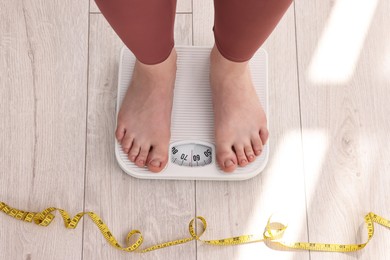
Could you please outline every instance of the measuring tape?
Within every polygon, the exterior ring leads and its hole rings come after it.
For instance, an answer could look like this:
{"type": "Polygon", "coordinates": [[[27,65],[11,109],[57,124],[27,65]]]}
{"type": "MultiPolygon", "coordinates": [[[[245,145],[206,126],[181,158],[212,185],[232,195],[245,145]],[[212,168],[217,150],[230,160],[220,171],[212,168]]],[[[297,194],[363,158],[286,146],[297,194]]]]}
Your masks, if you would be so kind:
{"type": "Polygon", "coordinates": [[[75,229],[81,218],[86,214],[92,219],[110,245],[120,250],[131,252],[143,253],[175,245],[186,243],[193,240],[197,240],[210,245],[223,246],[234,245],[258,242],[264,242],[271,245],[276,245],[285,249],[293,249],[336,252],[350,252],[359,250],[365,247],[374,235],[374,222],[375,222],[390,229],[390,221],[371,212],[367,214],[364,218],[367,228],[368,238],[367,242],[360,244],[335,244],[319,243],[297,242],[286,242],[280,241],[287,226],[280,223],[271,223],[269,218],[263,235],[245,235],[234,237],[215,240],[201,240],[200,236],[206,231],[207,225],[206,219],[198,215],[189,222],[189,232],[191,237],[171,241],[162,243],[143,249],[139,249],[143,241],[143,236],[139,230],[133,230],[129,232],[126,238],[128,246],[123,248],[117,241],[101,218],[95,212],[80,212],[71,219],[68,213],[64,210],[54,207],[50,207],[39,213],[24,211],[13,208],[0,201],[0,210],[10,216],[19,220],[30,222],[34,221],[34,223],[40,226],[48,226],[55,217],[52,213],[58,209],[64,221],[65,227],[69,229],[75,229]],[[203,226],[202,230],[198,235],[195,230],[194,225],[196,220],[199,220],[203,226]],[[130,240],[135,235],[139,235],[135,242],[131,244],[130,240]]]}

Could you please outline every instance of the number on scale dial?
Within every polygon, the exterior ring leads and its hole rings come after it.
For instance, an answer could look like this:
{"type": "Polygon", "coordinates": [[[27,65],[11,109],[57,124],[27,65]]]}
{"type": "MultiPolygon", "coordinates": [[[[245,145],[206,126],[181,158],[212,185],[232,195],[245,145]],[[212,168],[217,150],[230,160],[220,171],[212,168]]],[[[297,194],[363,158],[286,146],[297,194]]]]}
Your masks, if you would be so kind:
{"type": "Polygon", "coordinates": [[[189,144],[184,144],[173,146],[171,149],[171,162],[181,166],[185,166],[194,167],[209,165],[212,161],[212,148],[205,145],[193,143],[187,143],[189,144]]]}

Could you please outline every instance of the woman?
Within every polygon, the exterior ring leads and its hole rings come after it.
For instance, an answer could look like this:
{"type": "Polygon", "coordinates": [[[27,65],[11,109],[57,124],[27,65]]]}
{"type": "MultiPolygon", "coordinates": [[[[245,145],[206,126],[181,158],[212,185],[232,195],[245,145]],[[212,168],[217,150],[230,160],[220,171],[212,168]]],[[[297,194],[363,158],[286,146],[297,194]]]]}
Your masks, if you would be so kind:
{"type": "MultiPolygon", "coordinates": [[[[168,160],[168,149],[170,138],[170,128],[173,97],[173,88],[175,83],[177,54],[174,47],[174,25],[176,9],[176,0],[94,0],[99,8],[116,33],[137,58],[131,82],[118,115],[116,137],[130,160],[140,167],[146,167],[153,172],[159,172],[164,168],[168,160]]],[[[259,156],[268,138],[268,132],[265,114],[256,94],[250,75],[249,61],[271,33],[290,5],[293,0],[214,0],[215,16],[213,29],[215,44],[210,54],[210,81],[214,111],[216,158],[219,165],[224,172],[232,172],[239,166],[243,167],[259,156]]]]}

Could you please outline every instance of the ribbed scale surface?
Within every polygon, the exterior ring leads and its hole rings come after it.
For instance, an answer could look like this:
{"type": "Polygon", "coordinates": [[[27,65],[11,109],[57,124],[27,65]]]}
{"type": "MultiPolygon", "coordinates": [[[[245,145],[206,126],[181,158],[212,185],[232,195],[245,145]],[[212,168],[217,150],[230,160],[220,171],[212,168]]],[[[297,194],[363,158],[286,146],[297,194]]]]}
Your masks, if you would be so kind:
{"type": "MultiPolygon", "coordinates": [[[[178,141],[197,140],[214,144],[214,129],[213,124],[214,120],[213,113],[211,91],[209,83],[209,69],[210,65],[209,58],[211,47],[189,46],[175,46],[178,55],[177,64],[177,72],[175,84],[171,130],[171,144],[178,141]]],[[[192,168],[174,165],[170,159],[167,166],[161,173],[155,174],[148,171],[147,168],[140,168],[128,160],[127,155],[123,153],[120,146],[116,141],[116,153],[118,161],[124,171],[136,177],[143,178],[166,179],[192,179],[215,180],[240,180],[249,178],[258,174],[265,166],[267,162],[269,150],[267,144],[262,154],[253,162],[243,168],[239,167],[231,174],[224,174],[215,163],[208,166],[192,168]]],[[[250,62],[251,75],[258,95],[268,117],[267,82],[267,60],[266,53],[263,49],[259,49],[250,62]]],[[[131,79],[136,58],[128,48],[123,47],[118,82],[118,97],[117,112],[118,112],[131,79]]]]}

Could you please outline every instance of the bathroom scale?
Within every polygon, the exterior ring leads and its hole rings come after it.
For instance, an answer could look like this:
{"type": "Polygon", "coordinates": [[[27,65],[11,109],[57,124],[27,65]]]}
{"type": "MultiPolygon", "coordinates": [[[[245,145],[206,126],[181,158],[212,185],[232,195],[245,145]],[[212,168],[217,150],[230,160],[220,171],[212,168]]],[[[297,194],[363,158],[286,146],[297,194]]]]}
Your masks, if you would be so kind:
{"type": "MultiPolygon", "coordinates": [[[[230,173],[223,172],[216,162],[216,151],[214,141],[214,120],[212,104],[212,96],[209,80],[209,70],[210,64],[209,57],[213,46],[175,46],[177,54],[177,68],[171,119],[171,138],[168,153],[169,159],[164,169],[158,173],[150,172],[145,165],[142,169],[130,161],[115,137],[115,153],[117,161],[124,172],[136,178],[153,179],[198,180],[225,180],[229,181],[250,179],[260,173],[266,165],[269,155],[269,142],[265,145],[261,154],[252,162],[243,167],[237,166],[236,170],[230,173]]],[[[258,96],[268,119],[268,105],[267,52],[260,47],[249,62],[252,79],[258,96]]],[[[116,111],[117,115],[131,80],[132,74],[136,59],[135,55],[125,46],[121,49],[120,56],[116,111]]]]}

